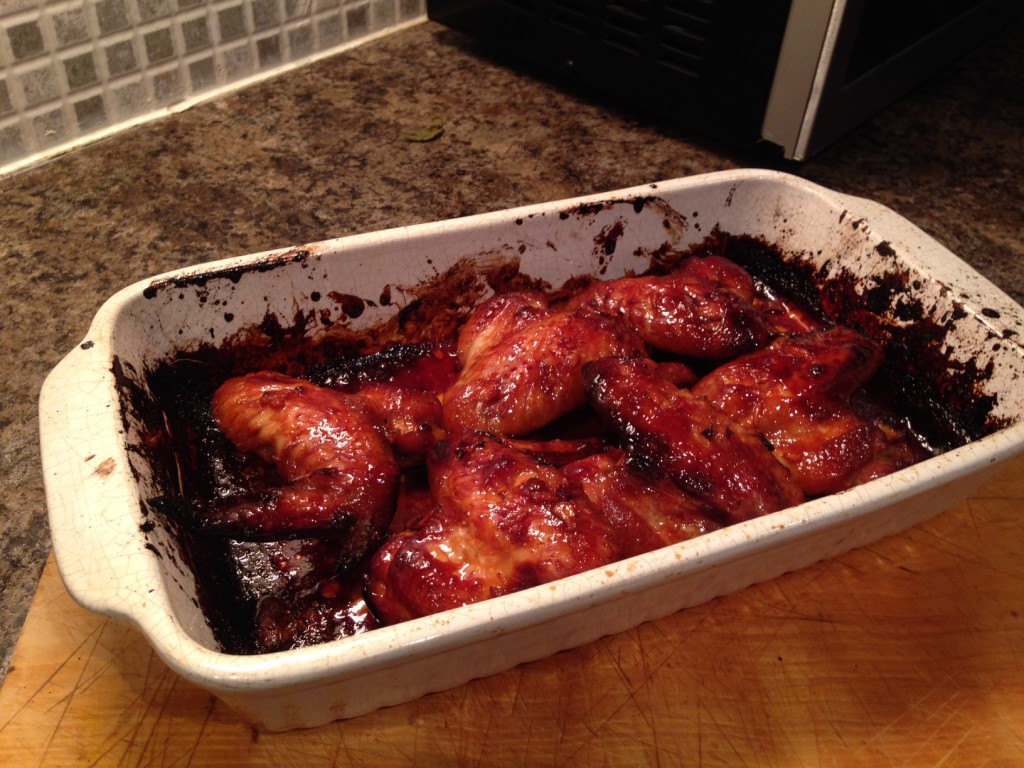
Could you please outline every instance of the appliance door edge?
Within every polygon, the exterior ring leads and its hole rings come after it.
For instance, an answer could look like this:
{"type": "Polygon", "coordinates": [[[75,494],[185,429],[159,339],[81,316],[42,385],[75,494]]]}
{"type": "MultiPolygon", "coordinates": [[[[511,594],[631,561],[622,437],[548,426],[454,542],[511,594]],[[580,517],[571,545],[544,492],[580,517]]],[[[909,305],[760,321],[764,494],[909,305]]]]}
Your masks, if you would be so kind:
{"type": "Polygon", "coordinates": [[[786,159],[794,159],[803,134],[806,130],[806,116],[815,112],[810,106],[822,61],[827,59],[835,34],[831,19],[841,17],[845,0],[838,0],[838,13],[835,5],[814,0],[793,0],[790,10],[762,126],[762,138],[781,147],[786,159]]]}
{"type": "Polygon", "coordinates": [[[855,79],[847,81],[848,68],[861,25],[866,0],[836,0],[833,15],[814,77],[814,84],[793,153],[789,159],[800,161],[806,160],[923,82],[939,70],[976,47],[1006,24],[1022,16],[1022,6],[1018,0],[989,0],[982,2],[908,45],[891,57],[855,79]]]}

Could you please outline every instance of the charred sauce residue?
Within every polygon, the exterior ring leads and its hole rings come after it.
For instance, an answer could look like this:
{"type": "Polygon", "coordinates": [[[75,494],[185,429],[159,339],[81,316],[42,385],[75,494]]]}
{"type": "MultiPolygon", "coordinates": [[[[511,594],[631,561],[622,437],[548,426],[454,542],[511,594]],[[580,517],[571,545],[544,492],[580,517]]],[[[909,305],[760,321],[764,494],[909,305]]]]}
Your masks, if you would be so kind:
{"type": "Polygon", "coordinates": [[[295,249],[284,253],[269,255],[255,263],[249,262],[241,266],[205,271],[193,275],[184,274],[154,281],[143,292],[144,298],[152,298],[162,291],[172,288],[185,288],[194,289],[204,286],[210,281],[216,279],[227,279],[236,283],[246,274],[254,272],[267,272],[277,268],[282,264],[291,262],[304,263],[313,255],[309,249],[295,249]]]}
{"type": "MultiPolygon", "coordinates": [[[[556,296],[592,279],[582,276],[556,288],[522,273],[515,258],[483,270],[474,262],[461,262],[425,285],[402,291],[415,296],[378,327],[353,331],[343,321],[310,333],[314,313],[298,310],[292,318],[267,317],[257,327],[241,329],[224,345],[203,344],[184,350],[142,375],[114,360],[126,433],[130,422],[145,424],[144,437],[130,449],[151,467],[156,485],[171,499],[209,498],[231,491],[240,478],[259,487],[266,469],[235,453],[214,427],[208,406],[214,390],[228,377],[267,368],[341,387],[355,378],[411,367],[421,376],[443,375],[452,362],[449,343],[464,318],[488,291],[544,290],[556,296]]],[[[664,245],[650,253],[650,273],[665,273],[689,256],[720,254],[747,268],[761,288],[795,301],[824,318],[837,318],[884,343],[887,361],[873,384],[873,393],[885,393],[886,403],[906,416],[928,444],[939,451],[969,442],[1004,426],[992,418],[993,398],[982,394],[980,386],[990,373],[973,362],[954,363],[946,355],[946,339],[955,318],[939,321],[908,290],[909,276],[895,269],[865,289],[853,275],[840,270],[826,278],[807,261],[754,237],[730,235],[717,230],[685,253],[664,245]]],[[[329,548],[316,540],[252,543],[194,536],[165,516],[148,513],[142,529],[151,534],[158,525],[169,526],[180,560],[197,575],[198,600],[223,650],[233,653],[261,652],[255,640],[257,604],[272,612],[286,594],[305,591],[315,597],[321,614],[306,616],[311,625],[327,619],[346,632],[373,627],[373,618],[350,598],[357,586],[330,575],[338,570],[329,548]]],[[[368,301],[360,297],[331,295],[348,318],[360,317],[368,301]]],[[[612,226],[594,246],[610,257],[622,232],[612,226]]],[[[195,287],[184,278],[147,288],[150,296],[161,290],[195,287]]],[[[665,211],[665,229],[686,228],[686,217],[665,211]]],[[[562,217],[591,215],[608,203],[563,212],[562,217]]],[[[640,198],[628,202],[636,212],[661,201],[640,198]]],[[[392,285],[381,288],[380,304],[392,302],[392,285]]],[[[304,260],[306,252],[295,252],[289,257],[304,260]]],[[[286,631],[306,631],[283,622],[286,631]]]]}
{"type": "Polygon", "coordinates": [[[607,256],[612,256],[615,252],[618,240],[623,236],[626,224],[622,221],[616,221],[616,222],[603,228],[599,234],[594,239],[595,245],[607,256]]]}
{"type": "Polygon", "coordinates": [[[328,295],[340,308],[346,318],[353,319],[360,317],[364,312],[369,302],[357,296],[349,294],[342,294],[338,292],[329,292],[328,295]]]}
{"type": "MultiPolygon", "coordinates": [[[[589,219],[602,212],[622,208],[636,215],[649,208],[661,213],[663,217],[664,241],[649,255],[651,259],[651,271],[656,271],[656,266],[666,253],[676,253],[670,244],[679,240],[681,236],[691,225],[687,217],[668,205],[665,200],[653,195],[630,198],[608,200],[592,203],[583,203],[559,214],[561,220],[568,220],[572,218],[589,219]]],[[[628,223],[625,218],[621,218],[602,228],[593,239],[594,251],[598,258],[598,277],[606,274],[628,223]]]]}
{"type": "MultiPolygon", "coordinates": [[[[962,309],[945,319],[935,318],[926,305],[913,295],[910,274],[897,268],[877,275],[870,286],[847,269],[838,268],[825,280],[809,263],[791,255],[784,255],[767,243],[749,236],[737,237],[715,231],[704,243],[748,269],[757,281],[814,309],[824,318],[841,318],[843,323],[881,342],[886,352],[885,363],[873,382],[873,392],[904,414],[935,450],[947,450],[982,437],[1007,425],[991,417],[996,397],[984,394],[981,386],[992,375],[991,364],[980,370],[976,360],[958,361],[949,359],[947,339],[956,321],[965,317],[962,309]]],[[[896,255],[889,244],[883,241],[875,249],[884,255],[896,255]]]]}

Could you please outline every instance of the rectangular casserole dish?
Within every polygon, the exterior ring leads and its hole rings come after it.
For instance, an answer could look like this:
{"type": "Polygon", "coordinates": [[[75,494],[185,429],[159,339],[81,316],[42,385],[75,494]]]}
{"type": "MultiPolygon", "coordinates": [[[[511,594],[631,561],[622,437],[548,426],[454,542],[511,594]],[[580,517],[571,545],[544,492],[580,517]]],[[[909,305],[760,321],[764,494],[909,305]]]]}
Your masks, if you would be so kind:
{"type": "Polygon", "coordinates": [[[103,304],[83,341],[48,375],[40,399],[41,447],[54,554],[72,598],[88,609],[134,624],[171,668],[268,731],[310,727],[406,701],[612,634],[829,557],[912,526],[957,503],[1024,446],[1024,356],[1019,342],[1024,310],[947,250],[891,210],[774,171],[737,170],[663,182],[593,196],[337,239],[216,262],[154,277],[125,288],[103,304]],[[827,281],[840,278],[856,285],[861,307],[895,326],[908,323],[909,305],[925,311],[955,380],[970,385],[953,393],[961,410],[980,415],[976,433],[965,444],[877,481],[551,584],[322,645],[251,657],[222,653],[199,605],[194,576],[176,553],[174,535],[146,511],[145,500],[162,493],[143,444],[148,418],[133,404],[146,394],[146,372],[193,345],[221,344],[247,327],[303,315],[310,335],[341,322],[356,330],[384,322],[414,302],[415,289],[461,261],[488,266],[506,262],[555,286],[581,273],[610,278],[647,267],[652,254],[667,246],[684,250],[714,230],[762,238],[827,281]],[[363,297],[361,313],[345,312],[352,297],[363,297]]]}

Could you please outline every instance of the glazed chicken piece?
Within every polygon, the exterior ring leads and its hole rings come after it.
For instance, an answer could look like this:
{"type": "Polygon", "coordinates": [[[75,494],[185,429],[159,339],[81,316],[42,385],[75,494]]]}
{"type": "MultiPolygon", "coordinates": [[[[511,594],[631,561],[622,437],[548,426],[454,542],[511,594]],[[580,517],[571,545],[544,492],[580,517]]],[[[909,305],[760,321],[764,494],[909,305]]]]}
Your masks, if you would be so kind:
{"type": "Polygon", "coordinates": [[[722,257],[690,257],[673,273],[662,276],[628,277],[592,283],[571,299],[569,305],[621,318],[629,326],[635,328],[644,341],[653,348],[677,355],[712,360],[725,359],[760,348],[771,339],[771,330],[754,305],[754,284],[749,274],[738,265],[722,257]]]}
{"type": "Polygon", "coordinates": [[[817,317],[806,309],[799,303],[765,289],[755,300],[754,304],[775,335],[783,335],[805,333],[823,328],[825,324],[817,317]]]}
{"type": "Polygon", "coordinates": [[[497,439],[481,433],[467,433],[435,445],[429,469],[431,489],[437,507],[418,527],[390,536],[371,559],[367,573],[366,594],[376,614],[388,623],[398,622],[525,589],[606,564],[618,558],[619,550],[614,533],[581,493],[557,469],[516,450],[497,439]]]}
{"type": "Polygon", "coordinates": [[[622,557],[629,557],[696,537],[721,527],[702,506],[667,479],[659,476],[643,477],[629,467],[628,455],[618,449],[611,449],[579,460],[565,466],[563,472],[570,481],[579,484],[588,498],[615,531],[622,547],[622,557]]]}
{"type": "Polygon", "coordinates": [[[423,464],[429,446],[442,436],[442,409],[439,396],[454,382],[456,375],[456,359],[450,342],[438,343],[394,344],[371,354],[340,356],[310,369],[310,380],[321,386],[358,396],[379,418],[386,437],[391,444],[401,467],[406,468],[423,464]]]}
{"type": "Polygon", "coordinates": [[[560,311],[549,309],[544,299],[535,293],[501,295],[485,302],[472,313],[459,337],[458,352],[462,367],[458,379],[443,397],[444,426],[451,434],[479,430],[502,436],[522,436],[534,432],[582,405],[585,397],[580,371],[585,362],[609,355],[633,356],[645,353],[642,339],[614,319],[587,311],[560,311]]]}
{"type": "Polygon", "coordinates": [[[549,313],[549,299],[542,293],[531,291],[518,291],[493,296],[479,305],[472,311],[460,330],[456,345],[456,355],[459,366],[464,369],[472,359],[485,356],[487,351],[535,320],[549,313]]]}
{"type": "Polygon", "coordinates": [[[281,484],[242,498],[226,498],[205,508],[197,525],[200,532],[226,535],[239,539],[272,539],[327,536],[337,539],[349,559],[360,558],[384,531],[390,519],[398,490],[400,469],[375,413],[361,399],[274,372],[258,372],[228,380],[215,391],[211,407],[215,423],[240,452],[253,453],[274,466],[281,484]]]}
{"type": "Polygon", "coordinates": [[[384,434],[394,451],[397,460],[402,467],[418,466],[424,462],[429,448],[443,436],[442,422],[443,412],[438,395],[432,392],[398,385],[388,382],[374,382],[361,386],[353,395],[365,403],[379,418],[384,434]]]}
{"type": "Polygon", "coordinates": [[[629,458],[629,466],[646,479],[663,475],[723,523],[739,522],[800,503],[805,498],[785,467],[775,460],[769,446],[759,436],[710,403],[678,387],[648,360],[608,358],[586,364],[583,371],[590,403],[618,437],[629,458]]]}
{"type": "Polygon", "coordinates": [[[881,348],[872,340],[846,327],[836,327],[780,338],[764,349],[720,366],[692,388],[692,392],[730,414],[732,418],[761,435],[774,446],[774,457],[786,466],[807,495],[822,495],[836,492],[890,472],[923,457],[903,433],[880,422],[858,416],[851,404],[851,397],[876,373],[884,357],[881,348]]]}
{"type": "Polygon", "coordinates": [[[721,291],[732,294],[749,303],[753,303],[757,295],[756,285],[750,273],[734,261],[724,256],[709,255],[705,256],[693,256],[686,259],[674,270],[675,274],[688,276],[706,281],[721,291]]]}
{"type": "Polygon", "coordinates": [[[503,438],[503,442],[519,451],[545,463],[560,468],[595,454],[605,451],[609,446],[603,437],[591,437],[575,439],[527,439],[503,438]]]}

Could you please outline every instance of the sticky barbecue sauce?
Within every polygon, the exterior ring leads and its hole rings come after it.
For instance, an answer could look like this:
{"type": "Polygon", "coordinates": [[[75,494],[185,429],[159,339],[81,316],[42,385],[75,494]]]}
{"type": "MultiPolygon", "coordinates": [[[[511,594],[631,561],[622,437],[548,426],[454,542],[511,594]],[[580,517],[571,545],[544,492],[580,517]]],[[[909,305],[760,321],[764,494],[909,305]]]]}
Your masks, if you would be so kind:
{"type": "MultiPolygon", "coordinates": [[[[340,562],[329,540],[306,539],[266,542],[245,542],[193,534],[186,525],[190,506],[279,483],[271,466],[251,456],[240,455],[214,427],[209,407],[213,392],[227,377],[269,368],[347,391],[371,381],[388,381],[441,392],[457,375],[454,342],[461,322],[483,295],[480,281],[467,263],[440,276],[382,327],[351,332],[341,324],[311,339],[305,317],[288,324],[270,316],[258,329],[249,329],[227,344],[187,349],[146,374],[147,389],[125,383],[121,392],[153,427],[141,446],[165,494],[146,502],[144,527],[169,526],[180,549],[175,553],[196,576],[199,603],[223,651],[236,654],[263,653],[322,642],[379,627],[360,590],[361,564],[340,562]]],[[[862,397],[864,407],[887,413],[920,436],[921,442],[937,452],[977,438],[997,427],[989,418],[991,403],[978,396],[975,384],[986,372],[952,368],[941,351],[945,329],[931,320],[923,307],[902,304],[902,325],[884,322],[878,309],[902,290],[898,276],[891,281],[889,297],[861,295],[852,278],[823,281],[810,267],[758,239],[715,231],[699,244],[684,252],[661,249],[652,260],[649,273],[664,274],[690,256],[721,255],[748,269],[761,293],[785,302],[819,322],[835,316],[884,344],[887,360],[862,397]]],[[[556,288],[522,274],[512,261],[489,271],[484,284],[492,291],[545,290],[556,303],[592,280],[580,277],[556,288]]],[[[394,523],[397,528],[430,509],[424,472],[414,468],[405,473],[400,509],[405,518],[394,523]]],[[[561,419],[556,428],[562,435],[587,434],[593,429],[593,416],[583,413],[561,419]]],[[[345,296],[347,314],[352,315],[353,298],[345,296]]],[[[701,363],[688,361],[699,373],[701,363]]]]}

